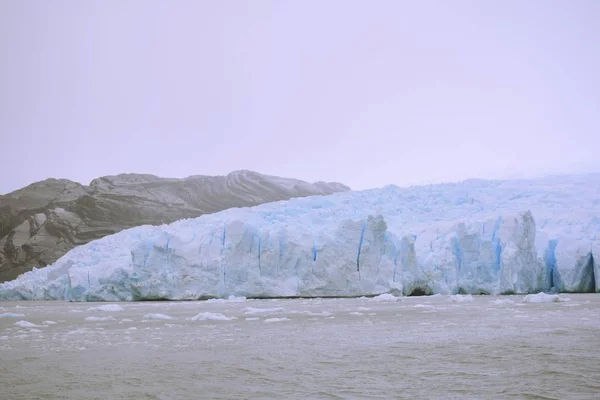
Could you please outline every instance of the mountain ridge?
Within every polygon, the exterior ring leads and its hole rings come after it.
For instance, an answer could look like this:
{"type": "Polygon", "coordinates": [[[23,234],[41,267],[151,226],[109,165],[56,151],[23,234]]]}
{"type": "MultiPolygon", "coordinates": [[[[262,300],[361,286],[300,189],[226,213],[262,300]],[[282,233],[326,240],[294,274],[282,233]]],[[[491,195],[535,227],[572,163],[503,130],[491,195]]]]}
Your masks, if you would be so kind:
{"type": "Polygon", "coordinates": [[[347,186],[334,182],[318,182],[310,183],[297,179],[276,177],[247,170],[238,170],[222,176],[194,175],[184,178],[163,178],[149,174],[126,173],[96,178],[86,185],[66,179],[51,178],[33,183],[15,191],[0,196],[0,282],[11,280],[35,267],[41,267],[52,263],[74,247],[128,228],[141,225],[158,225],[223,210],[228,208],[252,206],[268,202],[313,195],[325,195],[351,189],[347,186]]]}

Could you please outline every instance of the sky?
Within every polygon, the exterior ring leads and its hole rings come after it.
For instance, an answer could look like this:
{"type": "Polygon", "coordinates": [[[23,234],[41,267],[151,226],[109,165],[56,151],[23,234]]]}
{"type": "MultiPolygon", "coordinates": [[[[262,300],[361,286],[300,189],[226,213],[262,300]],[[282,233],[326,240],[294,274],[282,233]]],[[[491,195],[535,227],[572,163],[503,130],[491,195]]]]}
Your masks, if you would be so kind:
{"type": "Polygon", "coordinates": [[[96,177],[131,172],[181,178],[192,175],[224,175],[239,168],[310,181],[339,181],[357,190],[392,184],[403,186],[482,178],[499,179],[600,171],[600,0],[461,1],[343,0],[92,1],[0,0],[0,193],[6,193],[47,177],[65,178],[87,184],[96,177]]]}

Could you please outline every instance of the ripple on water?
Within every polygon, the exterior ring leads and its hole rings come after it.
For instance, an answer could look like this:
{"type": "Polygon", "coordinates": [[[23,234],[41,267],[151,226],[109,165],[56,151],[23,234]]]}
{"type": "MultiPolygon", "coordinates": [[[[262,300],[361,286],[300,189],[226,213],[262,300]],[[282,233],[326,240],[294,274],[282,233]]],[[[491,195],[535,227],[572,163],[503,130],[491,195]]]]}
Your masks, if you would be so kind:
{"type": "MultiPolygon", "coordinates": [[[[88,316],[72,313],[72,309],[89,310],[90,306],[48,302],[27,310],[27,319],[0,318],[0,371],[4,385],[3,398],[66,398],[91,399],[102,393],[109,398],[197,398],[207,394],[211,398],[525,398],[595,398],[600,388],[600,355],[592,350],[600,324],[600,295],[570,295],[571,302],[521,303],[522,297],[495,297],[473,296],[473,300],[453,301],[447,296],[389,301],[371,301],[367,299],[293,300],[129,304],[119,305],[123,310],[99,310],[88,316]],[[106,318],[114,312],[111,320],[85,321],[87,317],[106,318]],[[173,320],[148,318],[151,314],[169,316],[173,320]],[[13,324],[24,320],[36,326],[22,327],[13,324]]],[[[5,309],[14,308],[14,304],[1,304],[5,309]]]]}

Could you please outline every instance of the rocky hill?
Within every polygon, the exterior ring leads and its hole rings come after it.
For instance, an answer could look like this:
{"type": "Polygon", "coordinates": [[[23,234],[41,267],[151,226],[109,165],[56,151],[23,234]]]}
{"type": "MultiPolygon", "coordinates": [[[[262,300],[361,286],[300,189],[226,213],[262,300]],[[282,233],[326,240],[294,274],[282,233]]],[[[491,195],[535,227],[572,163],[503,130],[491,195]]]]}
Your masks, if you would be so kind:
{"type": "Polygon", "coordinates": [[[74,247],[131,227],[148,224],[156,225],[215,212],[234,207],[254,206],[263,203],[313,195],[329,194],[349,190],[347,186],[337,183],[318,182],[310,183],[298,180],[265,175],[250,171],[235,171],[226,176],[193,176],[183,179],[161,178],[153,175],[129,174],[102,177],[94,180],[87,186],[64,179],[49,179],[35,183],[6,195],[0,195],[0,282],[11,280],[34,267],[42,267],[52,263],[74,247]]]}

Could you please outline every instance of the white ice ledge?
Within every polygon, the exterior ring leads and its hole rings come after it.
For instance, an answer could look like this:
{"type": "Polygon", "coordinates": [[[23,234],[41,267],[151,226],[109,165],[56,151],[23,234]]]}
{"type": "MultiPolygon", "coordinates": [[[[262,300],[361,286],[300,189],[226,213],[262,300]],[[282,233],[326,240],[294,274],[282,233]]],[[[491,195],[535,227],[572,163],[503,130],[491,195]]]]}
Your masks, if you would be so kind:
{"type": "Polygon", "coordinates": [[[425,294],[534,293],[541,291],[570,292],[595,292],[600,287],[600,174],[515,181],[476,181],[402,189],[394,186],[371,190],[295,199],[248,208],[230,210],[157,227],[145,226],[130,229],[75,248],[51,266],[26,273],[16,280],[0,285],[0,300],[36,299],[65,299],[74,301],[223,298],[230,296],[261,297],[314,296],[357,296],[390,293],[397,295],[425,294]]]}

